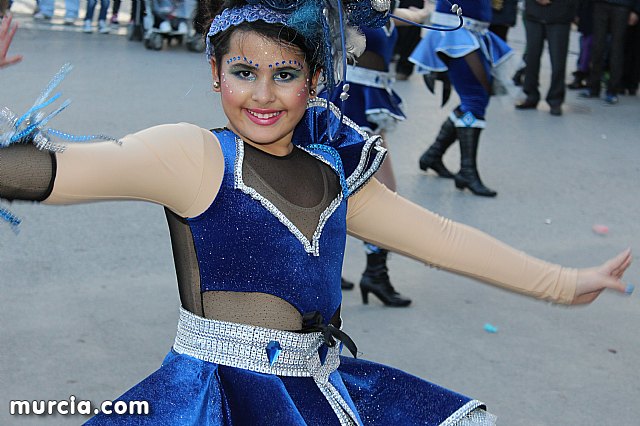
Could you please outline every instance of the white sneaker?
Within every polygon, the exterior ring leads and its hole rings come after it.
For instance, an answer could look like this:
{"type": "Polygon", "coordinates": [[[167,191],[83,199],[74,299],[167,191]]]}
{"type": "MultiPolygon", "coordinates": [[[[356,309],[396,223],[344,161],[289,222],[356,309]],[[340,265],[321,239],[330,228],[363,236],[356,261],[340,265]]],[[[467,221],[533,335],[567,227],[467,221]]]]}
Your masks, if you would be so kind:
{"type": "Polygon", "coordinates": [[[172,30],[171,24],[167,21],[163,21],[159,26],[159,32],[164,33],[170,33],[172,30]]]}
{"type": "Polygon", "coordinates": [[[107,34],[110,32],[110,28],[107,24],[105,20],[99,20],[98,25],[99,33],[103,34],[107,34]]]}
{"type": "Polygon", "coordinates": [[[63,23],[67,26],[71,26],[75,25],[75,18],[65,17],[63,23]]]}
{"type": "Polygon", "coordinates": [[[188,27],[186,23],[184,22],[180,22],[178,28],[177,32],[180,34],[182,34],[186,35],[188,32],[188,27]]]}
{"type": "Polygon", "coordinates": [[[86,33],[92,33],[93,31],[92,24],[90,20],[86,20],[84,21],[83,32],[86,33]]]}
{"type": "Polygon", "coordinates": [[[37,20],[51,20],[51,16],[44,15],[42,12],[39,11],[33,15],[33,18],[37,20]]]}

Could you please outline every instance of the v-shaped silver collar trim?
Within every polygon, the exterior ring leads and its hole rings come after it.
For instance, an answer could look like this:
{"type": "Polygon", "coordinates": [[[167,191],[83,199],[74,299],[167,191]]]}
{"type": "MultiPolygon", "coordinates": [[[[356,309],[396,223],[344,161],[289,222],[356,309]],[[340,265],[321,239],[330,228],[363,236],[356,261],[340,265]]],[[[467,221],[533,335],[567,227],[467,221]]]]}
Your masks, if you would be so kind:
{"type": "MultiPolygon", "coordinates": [[[[286,226],[289,230],[302,244],[306,252],[315,256],[319,256],[319,241],[325,224],[341,203],[343,198],[342,190],[337,196],[323,212],[321,213],[318,224],[310,241],[293,223],[290,219],[285,216],[273,203],[263,196],[253,188],[244,183],[242,172],[242,168],[244,157],[244,148],[242,139],[236,136],[236,155],[234,167],[234,187],[240,190],[254,199],[261,203],[263,207],[276,217],[280,222],[286,226]]],[[[307,152],[330,166],[335,170],[335,168],[320,156],[312,152],[305,150],[307,152]]]]}

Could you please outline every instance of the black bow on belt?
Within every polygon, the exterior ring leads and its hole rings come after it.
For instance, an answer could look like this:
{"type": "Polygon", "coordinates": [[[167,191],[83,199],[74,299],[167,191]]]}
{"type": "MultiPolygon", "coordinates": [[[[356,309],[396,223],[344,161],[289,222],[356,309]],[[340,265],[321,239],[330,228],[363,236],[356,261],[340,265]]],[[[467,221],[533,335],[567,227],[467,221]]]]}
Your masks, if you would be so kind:
{"type": "MultiPolygon", "coordinates": [[[[336,316],[332,320],[328,325],[324,324],[322,315],[317,310],[303,315],[303,327],[301,332],[306,333],[317,332],[321,332],[326,346],[333,347],[337,344],[336,339],[342,342],[352,354],[354,358],[357,358],[357,347],[351,338],[345,333],[331,323],[336,316]]],[[[337,319],[338,325],[340,320],[338,314],[337,319]]]]}

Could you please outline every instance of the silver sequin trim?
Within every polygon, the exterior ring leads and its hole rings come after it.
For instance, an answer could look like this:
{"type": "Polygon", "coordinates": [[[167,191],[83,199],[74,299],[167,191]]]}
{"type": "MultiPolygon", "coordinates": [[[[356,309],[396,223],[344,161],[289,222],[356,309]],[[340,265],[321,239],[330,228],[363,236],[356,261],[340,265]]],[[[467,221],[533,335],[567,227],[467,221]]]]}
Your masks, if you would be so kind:
{"type": "Polygon", "coordinates": [[[389,10],[390,6],[391,0],[371,0],[371,5],[373,9],[379,12],[385,12],[389,10]]]}
{"type": "Polygon", "coordinates": [[[496,416],[480,408],[474,410],[459,421],[454,426],[496,426],[496,422],[497,420],[496,416]]]}
{"type": "MultiPolygon", "coordinates": [[[[242,171],[242,167],[244,156],[244,150],[242,138],[236,137],[236,158],[234,168],[234,187],[249,195],[254,199],[258,201],[283,224],[287,227],[292,234],[301,242],[306,252],[315,256],[319,256],[319,241],[325,224],[342,202],[343,196],[341,191],[337,196],[321,214],[315,231],[312,237],[311,241],[297,228],[293,222],[282,213],[276,206],[254,189],[246,185],[243,180],[242,171]]],[[[316,154],[305,150],[315,157],[331,166],[327,161],[316,154]]]]}
{"type": "MultiPolygon", "coordinates": [[[[468,426],[475,425],[475,423],[469,423],[468,420],[469,414],[476,411],[482,411],[487,412],[478,408],[484,404],[479,401],[475,400],[471,400],[461,407],[444,421],[439,426],[468,426]]],[[[478,426],[486,424],[484,423],[477,423],[478,426]]]]}
{"type": "Polygon", "coordinates": [[[328,348],[324,363],[321,363],[318,350],[323,344],[321,333],[297,333],[201,318],[180,307],[180,318],[173,348],[177,353],[187,355],[208,362],[272,375],[299,377],[312,377],[334,411],[342,426],[358,424],[357,418],[345,400],[328,380],[330,374],[337,370],[340,364],[340,345],[328,348]],[[272,366],[266,354],[266,348],[270,341],[277,341],[283,349],[272,366]]]}

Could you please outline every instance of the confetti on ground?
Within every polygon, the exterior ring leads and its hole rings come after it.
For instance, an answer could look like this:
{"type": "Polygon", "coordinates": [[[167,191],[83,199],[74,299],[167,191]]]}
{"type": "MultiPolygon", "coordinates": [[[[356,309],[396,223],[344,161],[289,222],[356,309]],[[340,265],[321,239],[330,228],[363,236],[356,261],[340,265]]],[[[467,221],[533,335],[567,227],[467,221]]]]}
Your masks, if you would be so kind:
{"type": "Polygon", "coordinates": [[[609,233],[609,229],[608,226],[599,224],[595,224],[592,228],[593,232],[600,235],[605,235],[609,233]]]}
{"type": "Polygon", "coordinates": [[[550,224],[552,223],[551,219],[547,218],[546,220],[545,218],[545,224],[549,225],[550,224]]]}
{"type": "Polygon", "coordinates": [[[494,334],[498,332],[498,328],[495,326],[489,323],[485,323],[484,326],[484,330],[489,333],[493,333],[494,334]]]}

